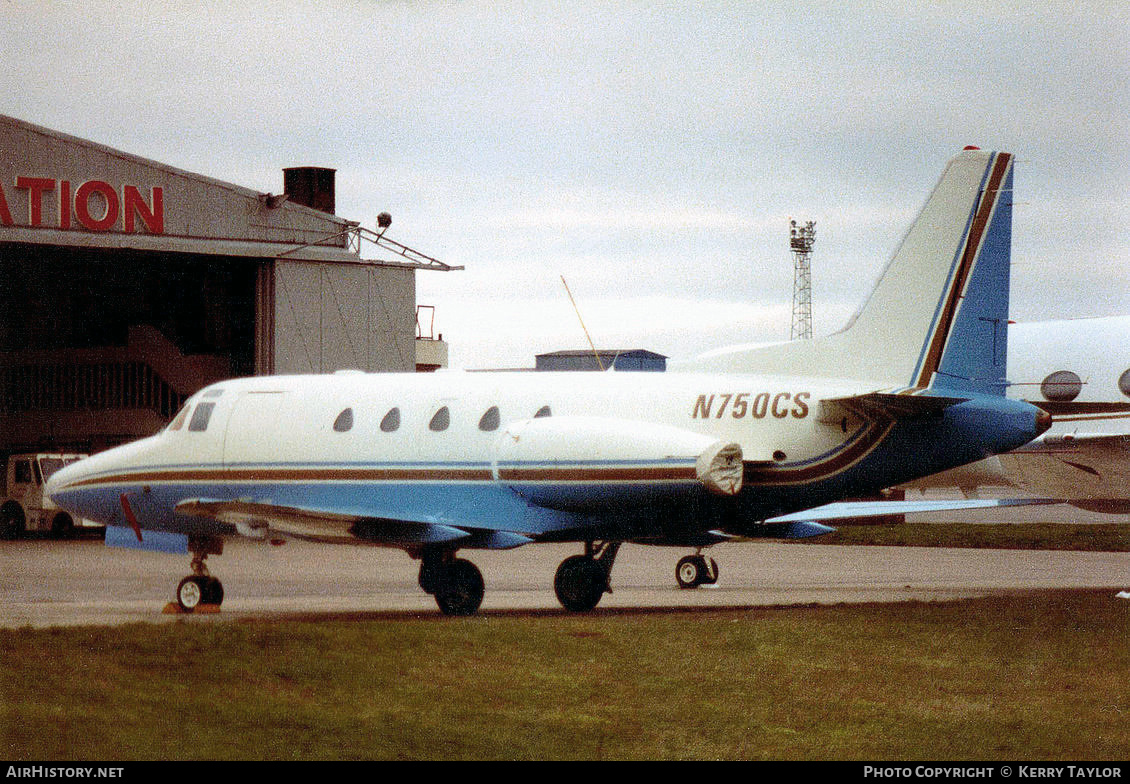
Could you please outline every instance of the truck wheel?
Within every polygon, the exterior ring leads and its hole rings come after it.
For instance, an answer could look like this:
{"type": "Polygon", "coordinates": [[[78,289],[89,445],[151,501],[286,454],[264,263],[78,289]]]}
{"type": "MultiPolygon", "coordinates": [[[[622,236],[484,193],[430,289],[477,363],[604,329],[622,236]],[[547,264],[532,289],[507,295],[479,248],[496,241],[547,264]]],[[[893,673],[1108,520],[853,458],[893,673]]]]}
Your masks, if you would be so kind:
{"type": "Polygon", "coordinates": [[[75,532],[75,528],[73,520],[70,515],[63,513],[59,513],[53,518],[51,528],[51,534],[54,539],[68,539],[73,537],[75,532]]]}
{"type": "Polygon", "coordinates": [[[0,510],[0,537],[9,540],[14,540],[22,537],[26,529],[26,522],[22,509],[16,504],[12,503],[5,506],[0,510]]]}

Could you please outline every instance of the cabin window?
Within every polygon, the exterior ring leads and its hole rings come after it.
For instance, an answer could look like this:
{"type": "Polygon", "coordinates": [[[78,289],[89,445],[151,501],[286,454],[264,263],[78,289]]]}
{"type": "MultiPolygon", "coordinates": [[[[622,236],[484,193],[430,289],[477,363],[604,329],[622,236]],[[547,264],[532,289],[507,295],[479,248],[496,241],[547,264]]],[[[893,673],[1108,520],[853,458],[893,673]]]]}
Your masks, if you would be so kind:
{"type": "Polygon", "coordinates": [[[542,407],[535,413],[534,418],[543,418],[552,416],[552,412],[550,406],[547,405],[542,407]]]}
{"type": "Polygon", "coordinates": [[[497,430],[500,424],[500,412],[498,406],[491,406],[483,415],[479,422],[478,426],[480,430],[488,432],[497,430]]]}
{"type": "Polygon", "coordinates": [[[353,408],[345,408],[338,416],[333,425],[334,432],[344,433],[352,429],[354,422],[353,408]]]}
{"type": "Polygon", "coordinates": [[[380,424],[380,428],[382,432],[390,433],[399,429],[401,421],[400,408],[394,407],[386,413],[380,424]]]}
{"type": "Polygon", "coordinates": [[[188,430],[194,432],[204,432],[207,428],[216,403],[209,402],[207,403],[200,403],[196,408],[189,423],[188,430]]]}
{"type": "Polygon", "coordinates": [[[1130,397],[1130,369],[1128,369],[1122,373],[1118,381],[1118,386],[1123,395],[1130,397]]]}
{"type": "Polygon", "coordinates": [[[450,412],[448,406],[443,406],[435,413],[429,423],[429,429],[437,432],[446,430],[450,425],[450,412]]]}

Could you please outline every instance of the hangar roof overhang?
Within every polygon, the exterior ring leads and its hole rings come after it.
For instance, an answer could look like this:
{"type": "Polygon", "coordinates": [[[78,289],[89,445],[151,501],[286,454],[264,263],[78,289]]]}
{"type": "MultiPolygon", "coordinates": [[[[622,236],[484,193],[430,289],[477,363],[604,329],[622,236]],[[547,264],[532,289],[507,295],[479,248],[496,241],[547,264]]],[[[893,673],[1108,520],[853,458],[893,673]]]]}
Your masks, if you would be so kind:
{"type": "Polygon", "coordinates": [[[0,242],[61,247],[108,248],[259,258],[270,258],[445,270],[462,270],[425,255],[348,220],[276,196],[193,173],[0,114],[0,210],[0,242]],[[366,241],[397,257],[391,260],[362,258],[362,246],[366,241]]]}

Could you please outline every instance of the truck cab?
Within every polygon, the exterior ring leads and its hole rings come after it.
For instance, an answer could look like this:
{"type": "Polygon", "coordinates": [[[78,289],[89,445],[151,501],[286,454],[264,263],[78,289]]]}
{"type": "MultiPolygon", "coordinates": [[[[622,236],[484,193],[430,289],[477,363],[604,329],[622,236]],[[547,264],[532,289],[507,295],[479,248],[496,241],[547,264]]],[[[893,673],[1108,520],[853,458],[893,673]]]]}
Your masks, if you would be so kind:
{"type": "Polygon", "coordinates": [[[47,531],[54,538],[69,538],[79,528],[102,527],[96,523],[80,518],[76,519],[68,512],[57,507],[44,493],[44,486],[52,474],[64,466],[86,457],[82,454],[66,453],[33,453],[12,455],[7,460],[4,475],[5,482],[0,499],[0,538],[17,539],[29,531],[47,531]]]}

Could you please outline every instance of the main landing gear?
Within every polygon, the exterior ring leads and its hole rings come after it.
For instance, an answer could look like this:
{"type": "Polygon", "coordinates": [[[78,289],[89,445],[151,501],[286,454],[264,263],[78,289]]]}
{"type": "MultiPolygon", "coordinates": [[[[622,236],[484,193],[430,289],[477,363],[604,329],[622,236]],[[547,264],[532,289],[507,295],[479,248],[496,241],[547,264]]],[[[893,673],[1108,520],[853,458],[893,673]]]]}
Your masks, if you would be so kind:
{"type": "Polygon", "coordinates": [[[584,555],[576,555],[565,559],[560,565],[555,575],[554,586],[557,597],[564,608],[573,612],[586,612],[595,608],[604,594],[612,592],[609,583],[612,568],[621,542],[608,542],[601,544],[586,542],[584,555]]]}
{"type": "Polygon", "coordinates": [[[475,613],[481,604],[484,593],[484,582],[481,572],[471,561],[455,557],[455,552],[451,550],[425,550],[420,557],[421,563],[418,581],[421,588],[435,597],[438,606],[445,615],[456,616],[467,616],[475,613]]]}
{"type": "Polygon", "coordinates": [[[209,575],[205,561],[209,554],[222,555],[222,540],[209,537],[190,537],[189,547],[193,555],[191,563],[192,574],[181,580],[176,591],[176,601],[182,611],[193,612],[199,605],[212,605],[217,607],[222,604],[224,593],[222,584],[219,579],[209,575]]]}
{"type": "Polygon", "coordinates": [[[694,555],[686,556],[679,561],[676,567],[676,579],[681,589],[693,589],[703,585],[712,585],[717,582],[719,573],[717,564],[712,558],[708,559],[699,552],[694,555]]]}

